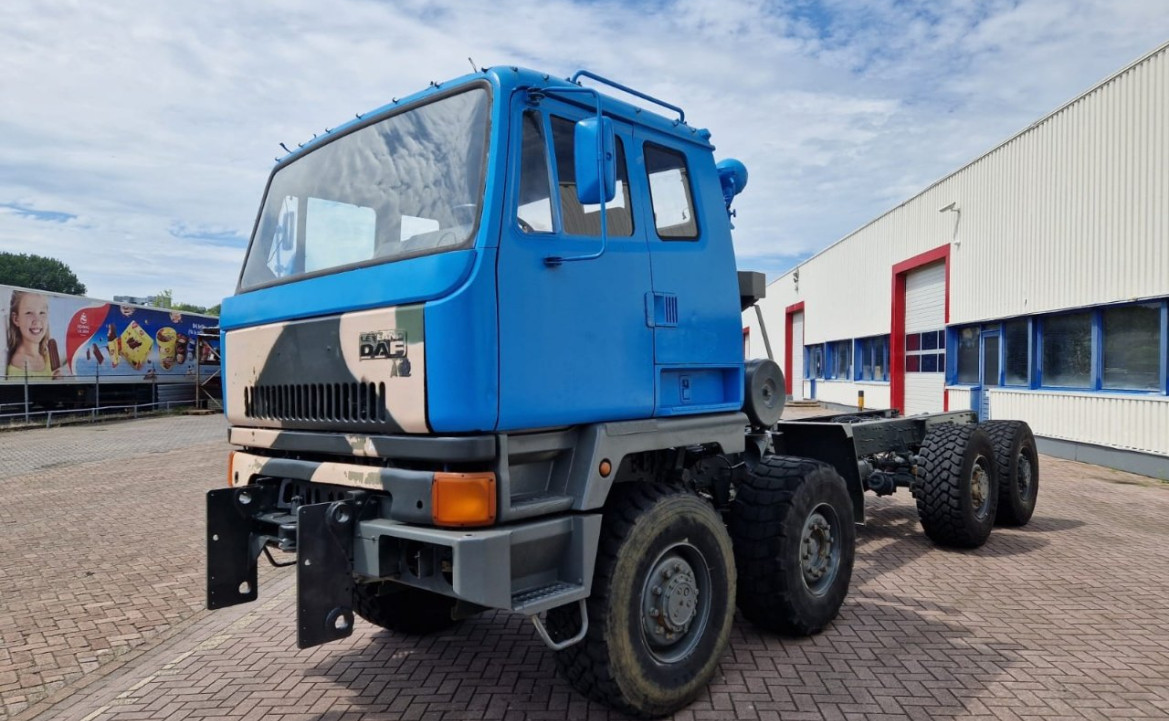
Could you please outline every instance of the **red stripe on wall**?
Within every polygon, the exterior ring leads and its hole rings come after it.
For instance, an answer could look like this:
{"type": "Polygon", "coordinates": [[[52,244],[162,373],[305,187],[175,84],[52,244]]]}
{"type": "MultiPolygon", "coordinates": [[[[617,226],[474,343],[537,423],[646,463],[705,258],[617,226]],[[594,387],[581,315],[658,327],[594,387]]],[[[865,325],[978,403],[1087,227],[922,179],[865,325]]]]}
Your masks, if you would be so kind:
{"type": "MultiPolygon", "coordinates": [[[[904,379],[905,305],[906,274],[914,270],[941,261],[945,262],[944,320],[948,325],[950,316],[950,245],[948,243],[897,263],[892,268],[892,282],[890,357],[890,406],[904,413],[905,377],[904,379]]],[[[943,404],[946,408],[948,399],[943,391],[943,404]]],[[[947,347],[947,355],[951,352],[947,347]]]]}
{"type": "Polygon", "coordinates": [[[785,308],[785,340],[784,363],[785,390],[788,395],[792,394],[793,381],[792,376],[792,370],[793,322],[793,317],[795,313],[803,312],[805,303],[803,301],[790,305],[785,308]]]}

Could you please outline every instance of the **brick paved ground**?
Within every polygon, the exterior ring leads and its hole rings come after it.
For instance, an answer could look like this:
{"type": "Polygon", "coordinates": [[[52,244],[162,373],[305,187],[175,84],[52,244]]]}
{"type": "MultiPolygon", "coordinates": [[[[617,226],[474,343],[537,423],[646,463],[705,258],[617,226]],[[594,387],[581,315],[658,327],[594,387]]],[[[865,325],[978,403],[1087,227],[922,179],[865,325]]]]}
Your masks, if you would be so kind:
{"type": "MultiPolygon", "coordinates": [[[[222,434],[222,420],[142,421],[143,435],[175,433],[193,445],[163,453],[127,452],[127,458],[56,467],[0,481],[7,491],[0,515],[0,700],[14,721],[36,718],[84,721],[205,718],[244,719],[604,719],[618,716],[581,698],[556,676],[551,656],[522,619],[501,613],[476,618],[443,635],[415,640],[361,624],[351,639],[302,652],[295,648],[292,572],[265,571],[259,602],[210,614],[202,610],[202,491],[219,484],[226,444],[200,441],[194,427],[222,434]]],[[[677,719],[1168,719],[1169,708],[1169,489],[1131,475],[1044,457],[1040,509],[1028,528],[996,531],[986,546],[971,552],[942,551],[922,538],[908,495],[872,500],[871,523],[861,531],[853,588],[838,620],[818,637],[794,640],[762,634],[739,618],[729,651],[708,691],[677,719]]],[[[59,446],[86,441],[87,429],[58,429],[59,437],[59,446]]],[[[11,437],[0,435],[0,460],[11,437]]]]}

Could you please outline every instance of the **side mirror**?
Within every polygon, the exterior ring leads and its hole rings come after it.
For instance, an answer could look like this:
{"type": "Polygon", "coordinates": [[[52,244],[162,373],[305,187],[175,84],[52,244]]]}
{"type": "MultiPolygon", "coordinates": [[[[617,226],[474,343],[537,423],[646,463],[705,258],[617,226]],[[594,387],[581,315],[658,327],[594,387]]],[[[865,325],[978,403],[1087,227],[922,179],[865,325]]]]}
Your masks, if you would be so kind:
{"type": "Polygon", "coordinates": [[[609,118],[590,117],[576,122],[574,138],[575,171],[578,197],[581,205],[593,205],[611,201],[615,198],[616,184],[616,164],[614,132],[609,118]]]}

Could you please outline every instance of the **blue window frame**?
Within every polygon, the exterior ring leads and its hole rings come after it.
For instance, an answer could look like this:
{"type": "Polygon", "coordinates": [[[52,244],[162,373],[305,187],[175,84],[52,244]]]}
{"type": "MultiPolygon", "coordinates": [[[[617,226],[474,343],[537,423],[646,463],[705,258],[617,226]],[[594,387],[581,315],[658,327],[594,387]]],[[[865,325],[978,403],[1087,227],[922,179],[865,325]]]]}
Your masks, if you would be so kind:
{"type": "Polygon", "coordinates": [[[889,347],[890,335],[882,335],[873,337],[857,339],[856,346],[855,379],[862,381],[888,381],[889,347]]]}
{"type": "Polygon", "coordinates": [[[806,379],[823,379],[825,370],[824,355],[824,344],[817,344],[805,347],[805,359],[804,374],[806,379]]]}
{"type": "Polygon", "coordinates": [[[826,344],[826,360],[825,377],[838,380],[852,380],[853,341],[849,340],[835,341],[826,344]]]}
{"type": "Polygon", "coordinates": [[[947,332],[952,351],[947,372],[947,382],[960,385],[978,385],[981,362],[979,340],[981,332],[1000,332],[999,381],[1004,386],[1169,395],[1169,300],[1120,304],[952,328],[947,332]]]}

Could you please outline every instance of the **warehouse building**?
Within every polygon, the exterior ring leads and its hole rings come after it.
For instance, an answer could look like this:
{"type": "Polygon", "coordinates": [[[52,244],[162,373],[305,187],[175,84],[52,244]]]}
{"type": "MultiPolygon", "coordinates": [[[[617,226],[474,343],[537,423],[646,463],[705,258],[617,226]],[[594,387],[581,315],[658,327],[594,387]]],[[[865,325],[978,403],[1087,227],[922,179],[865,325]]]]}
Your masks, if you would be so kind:
{"type": "MultiPolygon", "coordinates": [[[[893,407],[907,414],[973,408],[985,419],[1024,419],[1035,429],[1041,451],[1169,479],[1169,44],[1164,45],[959,170],[772,281],[761,307],[774,357],[784,369],[790,397],[855,408],[861,391],[867,408],[893,407]]],[[[743,316],[748,357],[766,357],[764,334],[751,311],[743,316]]]]}

